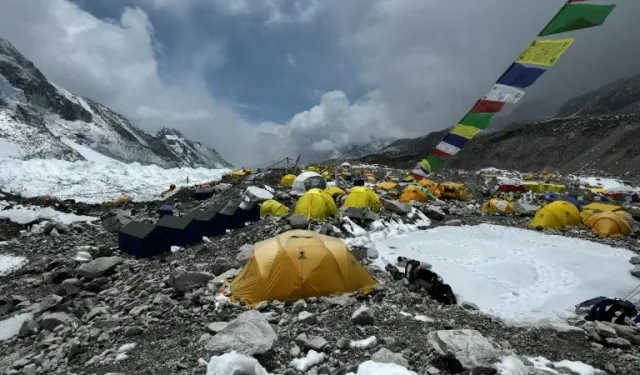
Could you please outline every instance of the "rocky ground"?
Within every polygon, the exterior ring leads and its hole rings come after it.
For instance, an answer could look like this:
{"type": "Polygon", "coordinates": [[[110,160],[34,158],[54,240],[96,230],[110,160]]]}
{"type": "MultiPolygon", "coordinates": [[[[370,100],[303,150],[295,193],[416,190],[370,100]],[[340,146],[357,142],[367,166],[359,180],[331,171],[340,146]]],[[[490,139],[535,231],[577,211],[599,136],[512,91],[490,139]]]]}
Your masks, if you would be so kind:
{"type": "MultiPolygon", "coordinates": [[[[503,355],[512,355],[534,374],[547,374],[542,370],[534,370],[530,357],[542,356],[552,361],[580,360],[610,374],[636,374],[640,372],[640,329],[603,323],[588,323],[576,316],[570,325],[544,324],[531,328],[514,328],[477,311],[473,305],[442,306],[422,291],[370,264],[375,252],[351,249],[380,283],[369,296],[347,295],[309,299],[305,301],[276,301],[251,308],[232,303],[218,291],[226,279],[238,270],[247,259],[249,245],[295,227],[304,226],[339,237],[349,237],[348,222],[338,217],[326,223],[297,221],[290,218],[264,218],[243,228],[155,259],[137,259],[117,250],[117,237],[98,221],[92,224],[52,225],[42,223],[39,231],[24,232],[24,227],[11,223],[0,224],[1,253],[25,256],[29,263],[0,279],[0,317],[29,313],[33,315],[22,324],[18,336],[0,342],[0,374],[205,374],[209,357],[233,350],[256,357],[269,372],[276,374],[346,374],[366,360],[398,364],[421,374],[495,373],[495,364],[503,355]],[[293,359],[304,357],[312,349],[320,363],[308,368],[302,363],[290,366],[293,359]]],[[[525,228],[530,217],[481,214],[479,207],[483,200],[477,195],[469,202],[444,201],[439,204],[419,204],[415,207],[431,220],[431,226],[489,223],[525,228]]],[[[73,202],[41,201],[6,195],[3,199],[22,204],[40,204],[87,215],[106,217],[110,208],[73,202]]],[[[281,170],[258,177],[229,184],[207,204],[223,202],[242,193],[248,185],[276,187],[281,170]]],[[[617,245],[640,253],[640,243],[636,236],[603,240],[582,227],[553,233],[617,245]]],[[[182,190],[166,200],[182,213],[204,203],[193,201],[193,190],[182,190]]],[[[123,207],[139,218],[155,218],[159,203],[131,203],[123,207]]],[[[440,177],[467,182],[472,189],[481,187],[484,181],[475,174],[459,173],[440,177]]],[[[415,216],[383,210],[380,221],[415,222],[415,216]]],[[[295,201],[286,191],[278,190],[275,198],[293,208],[295,201]]],[[[571,369],[556,363],[556,371],[571,374],[571,369]]]]}

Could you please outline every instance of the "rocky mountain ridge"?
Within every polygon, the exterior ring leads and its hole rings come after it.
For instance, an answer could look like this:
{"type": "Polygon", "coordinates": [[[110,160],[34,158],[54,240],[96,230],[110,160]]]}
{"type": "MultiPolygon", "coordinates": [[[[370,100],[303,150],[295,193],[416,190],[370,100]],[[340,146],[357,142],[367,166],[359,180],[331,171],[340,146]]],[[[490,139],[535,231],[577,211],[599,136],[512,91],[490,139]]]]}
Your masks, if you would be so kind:
{"type": "Polygon", "coordinates": [[[0,146],[0,156],[23,159],[44,158],[70,161],[108,159],[129,163],[154,164],[163,167],[191,167],[224,168],[231,166],[214,149],[186,139],[176,129],[164,129],[154,136],[149,134],[130,122],[127,118],[88,98],[75,95],[49,81],[39,69],[19,52],[9,41],[0,38],[0,146]]]}
{"type": "MultiPolygon", "coordinates": [[[[538,171],[544,169],[556,169],[563,172],[573,172],[587,168],[618,174],[638,174],[640,170],[640,148],[634,141],[640,134],[640,75],[606,85],[597,90],[572,99],[563,105],[554,118],[537,121],[518,121],[502,128],[496,128],[478,135],[455,156],[447,162],[447,167],[470,169],[493,166],[499,168],[538,171]]],[[[411,168],[448,133],[446,129],[419,138],[396,140],[379,152],[357,159],[364,162],[411,168]]]]}

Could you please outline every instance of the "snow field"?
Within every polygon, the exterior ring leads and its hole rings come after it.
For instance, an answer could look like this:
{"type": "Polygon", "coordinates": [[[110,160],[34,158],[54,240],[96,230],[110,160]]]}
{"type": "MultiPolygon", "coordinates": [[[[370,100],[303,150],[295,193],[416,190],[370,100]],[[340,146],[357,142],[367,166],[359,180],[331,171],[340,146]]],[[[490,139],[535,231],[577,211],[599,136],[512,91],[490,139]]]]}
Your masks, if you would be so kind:
{"type": "Polygon", "coordinates": [[[597,296],[624,297],[638,285],[638,280],[630,274],[629,258],[634,255],[631,251],[579,239],[549,235],[522,229],[485,224],[474,226],[452,227],[440,227],[426,231],[391,237],[374,242],[380,257],[377,262],[382,268],[389,262],[394,264],[398,256],[403,256],[432,264],[435,272],[441,275],[446,283],[450,284],[459,301],[468,301],[476,304],[481,311],[515,325],[531,325],[542,319],[563,322],[572,315],[576,304],[597,296]]]}
{"type": "Polygon", "coordinates": [[[94,203],[109,201],[121,196],[129,196],[138,201],[160,199],[160,193],[168,188],[170,184],[187,185],[187,177],[190,185],[220,179],[229,169],[183,168],[165,169],[155,166],[144,166],[137,163],[129,164],[104,160],[99,162],[95,161],[70,162],[58,160],[47,160],[39,159],[26,161],[10,159],[0,159],[0,189],[28,197],[40,196],[48,194],[59,199],[74,199],[79,202],[94,203]]]}

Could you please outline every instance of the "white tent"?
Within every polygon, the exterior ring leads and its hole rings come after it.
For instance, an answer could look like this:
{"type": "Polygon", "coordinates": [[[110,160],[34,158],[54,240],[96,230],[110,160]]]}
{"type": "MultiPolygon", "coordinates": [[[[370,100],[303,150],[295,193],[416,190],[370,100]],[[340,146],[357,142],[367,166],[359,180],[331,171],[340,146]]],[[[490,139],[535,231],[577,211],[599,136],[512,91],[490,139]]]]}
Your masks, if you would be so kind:
{"type": "Polygon", "coordinates": [[[297,194],[303,194],[310,189],[315,188],[325,189],[327,185],[326,181],[319,173],[308,171],[306,171],[297,176],[292,184],[292,188],[291,192],[297,194]]]}

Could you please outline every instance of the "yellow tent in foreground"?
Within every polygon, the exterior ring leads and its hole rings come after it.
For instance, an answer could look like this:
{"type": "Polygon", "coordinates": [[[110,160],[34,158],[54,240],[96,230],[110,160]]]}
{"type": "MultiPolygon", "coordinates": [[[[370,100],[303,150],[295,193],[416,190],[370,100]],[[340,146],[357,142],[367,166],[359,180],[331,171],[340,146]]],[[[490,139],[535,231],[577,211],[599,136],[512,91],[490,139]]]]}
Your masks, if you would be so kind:
{"type": "Polygon", "coordinates": [[[324,191],[314,187],[302,195],[298,200],[295,207],[295,214],[299,214],[304,215],[311,219],[315,219],[324,220],[337,213],[337,207],[332,197],[324,191]]]}
{"type": "Polygon", "coordinates": [[[338,294],[360,290],[366,291],[378,283],[355,258],[342,240],[306,230],[291,230],[272,238],[255,244],[254,250],[245,267],[231,283],[232,299],[243,301],[249,305],[254,305],[265,300],[292,300],[338,294]]]}
{"type": "Polygon", "coordinates": [[[295,175],[291,174],[286,174],[288,175],[283,176],[280,181],[280,185],[282,186],[291,187],[296,177],[295,175]]]}
{"type": "Polygon", "coordinates": [[[274,216],[285,216],[289,214],[289,209],[281,203],[275,200],[267,200],[261,204],[260,208],[260,212],[261,216],[271,215],[274,216]]]}
{"type": "Polygon", "coordinates": [[[517,213],[512,203],[501,199],[491,199],[483,204],[482,209],[483,212],[492,213],[517,213]]]}
{"type": "Polygon", "coordinates": [[[378,196],[374,191],[367,187],[361,186],[355,186],[350,192],[347,196],[343,204],[343,207],[363,208],[367,208],[372,210],[378,213],[382,205],[378,196]]]}
{"type": "Polygon", "coordinates": [[[614,212],[604,212],[596,213],[587,220],[586,225],[592,228],[593,232],[606,237],[617,237],[631,234],[630,226],[624,217],[614,212]]]}
{"type": "Polygon", "coordinates": [[[544,206],[536,212],[535,216],[529,224],[529,228],[536,228],[541,227],[551,229],[561,229],[570,226],[578,225],[581,223],[580,214],[577,207],[566,201],[554,201],[544,206]]]}

